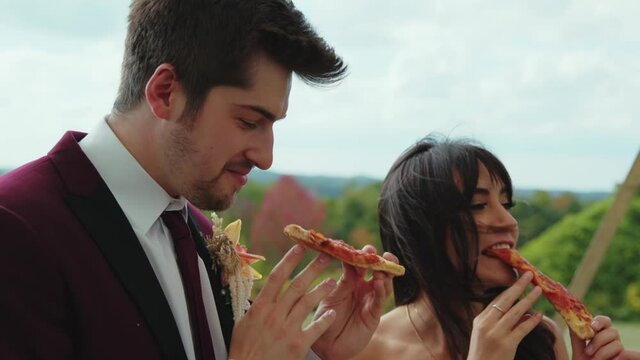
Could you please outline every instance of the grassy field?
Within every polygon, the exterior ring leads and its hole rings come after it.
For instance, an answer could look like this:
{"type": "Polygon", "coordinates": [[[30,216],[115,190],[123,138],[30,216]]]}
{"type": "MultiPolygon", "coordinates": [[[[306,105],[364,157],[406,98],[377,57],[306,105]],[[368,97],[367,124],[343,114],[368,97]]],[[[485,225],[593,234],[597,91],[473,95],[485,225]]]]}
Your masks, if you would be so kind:
{"type": "Polygon", "coordinates": [[[640,351],[640,323],[614,323],[620,332],[623,343],[627,348],[640,351]]]}

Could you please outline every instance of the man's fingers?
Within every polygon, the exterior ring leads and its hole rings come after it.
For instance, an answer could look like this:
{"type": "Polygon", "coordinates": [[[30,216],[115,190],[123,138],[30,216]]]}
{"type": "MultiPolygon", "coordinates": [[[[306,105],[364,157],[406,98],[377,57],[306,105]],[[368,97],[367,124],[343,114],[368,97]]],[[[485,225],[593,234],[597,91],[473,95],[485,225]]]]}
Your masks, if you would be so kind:
{"type": "Polygon", "coordinates": [[[382,256],[385,259],[389,261],[393,262],[397,264],[399,263],[399,259],[392,253],[388,252],[384,252],[382,256]]]}
{"type": "Polygon", "coordinates": [[[263,288],[257,296],[254,302],[258,302],[266,301],[273,302],[277,299],[284,284],[303,257],[305,248],[301,245],[297,244],[291,248],[272,270],[263,288]]]}
{"type": "Polygon", "coordinates": [[[291,282],[278,302],[276,310],[281,312],[283,314],[288,314],[296,302],[307,293],[309,287],[316,278],[326,269],[332,258],[325,254],[320,254],[305,267],[291,282]]]}
{"type": "Polygon", "coordinates": [[[314,320],[303,330],[304,337],[304,343],[310,347],[330,326],[334,322],[336,318],[336,311],[332,309],[326,311],[319,317],[314,320]]]}
{"type": "Polygon", "coordinates": [[[373,254],[377,254],[377,250],[374,246],[367,244],[362,249],[364,252],[373,254]]]}
{"type": "Polygon", "coordinates": [[[335,280],[328,278],[318,285],[308,293],[300,298],[291,309],[286,320],[291,326],[297,327],[301,327],[303,322],[309,314],[336,286],[335,280]]]}
{"type": "Polygon", "coordinates": [[[385,301],[389,293],[386,291],[384,279],[377,279],[373,278],[373,287],[374,291],[373,296],[373,300],[371,304],[370,312],[374,319],[378,319],[382,313],[384,306],[385,301]]]}

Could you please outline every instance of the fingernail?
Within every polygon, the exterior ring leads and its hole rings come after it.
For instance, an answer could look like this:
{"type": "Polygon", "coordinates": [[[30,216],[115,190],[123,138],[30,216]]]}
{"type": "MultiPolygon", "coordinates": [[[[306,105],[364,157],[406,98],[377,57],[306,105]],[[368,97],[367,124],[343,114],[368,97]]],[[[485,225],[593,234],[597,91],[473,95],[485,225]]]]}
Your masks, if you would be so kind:
{"type": "Polygon", "coordinates": [[[323,282],[327,285],[325,286],[335,287],[337,284],[335,280],[331,278],[327,279],[323,282]]]}
{"type": "Polygon", "coordinates": [[[331,309],[329,310],[327,310],[323,315],[324,318],[330,318],[335,317],[336,313],[335,310],[331,309]]]}
{"type": "Polygon", "coordinates": [[[599,331],[601,327],[600,323],[596,320],[593,320],[591,324],[592,329],[596,330],[594,331],[599,331]]]}
{"type": "Polygon", "coordinates": [[[590,344],[585,347],[585,352],[587,355],[591,355],[593,348],[594,347],[590,344]]]}
{"type": "Polygon", "coordinates": [[[539,286],[535,286],[532,291],[533,292],[537,295],[541,294],[542,292],[542,290],[539,286]]]}
{"type": "Polygon", "coordinates": [[[323,254],[322,253],[319,257],[319,262],[325,264],[323,263],[328,263],[331,259],[332,258],[327,255],[323,254]]]}
{"type": "Polygon", "coordinates": [[[531,280],[533,276],[531,272],[527,272],[521,277],[524,278],[526,280],[531,280]]]}
{"type": "Polygon", "coordinates": [[[294,246],[293,251],[296,254],[300,254],[304,252],[304,247],[301,245],[298,244],[294,246]]]}

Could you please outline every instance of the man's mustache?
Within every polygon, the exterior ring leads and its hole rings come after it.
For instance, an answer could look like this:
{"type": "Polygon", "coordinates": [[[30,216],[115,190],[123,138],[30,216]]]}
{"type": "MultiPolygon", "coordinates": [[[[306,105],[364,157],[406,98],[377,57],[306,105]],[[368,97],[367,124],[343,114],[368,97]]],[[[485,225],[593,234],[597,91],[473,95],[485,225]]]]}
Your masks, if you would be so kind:
{"type": "Polygon", "coordinates": [[[241,170],[246,170],[250,171],[254,166],[254,164],[247,160],[243,160],[245,161],[238,161],[227,163],[224,167],[224,169],[236,171],[241,170]]]}

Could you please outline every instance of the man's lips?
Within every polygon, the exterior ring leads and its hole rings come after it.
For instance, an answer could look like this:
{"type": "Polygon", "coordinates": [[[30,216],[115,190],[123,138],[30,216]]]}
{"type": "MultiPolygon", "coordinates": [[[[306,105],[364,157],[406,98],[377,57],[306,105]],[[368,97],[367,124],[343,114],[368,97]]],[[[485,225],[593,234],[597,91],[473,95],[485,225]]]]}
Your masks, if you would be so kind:
{"type": "Polygon", "coordinates": [[[239,167],[237,168],[227,168],[226,170],[230,172],[231,172],[244,176],[248,175],[252,169],[252,167],[239,167]]]}
{"type": "Polygon", "coordinates": [[[248,179],[248,174],[250,173],[251,169],[251,168],[229,168],[225,170],[241,185],[239,186],[243,186],[247,183],[248,179]]]}

